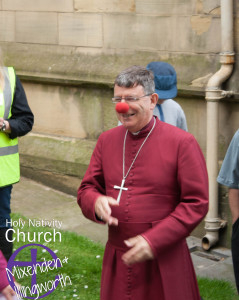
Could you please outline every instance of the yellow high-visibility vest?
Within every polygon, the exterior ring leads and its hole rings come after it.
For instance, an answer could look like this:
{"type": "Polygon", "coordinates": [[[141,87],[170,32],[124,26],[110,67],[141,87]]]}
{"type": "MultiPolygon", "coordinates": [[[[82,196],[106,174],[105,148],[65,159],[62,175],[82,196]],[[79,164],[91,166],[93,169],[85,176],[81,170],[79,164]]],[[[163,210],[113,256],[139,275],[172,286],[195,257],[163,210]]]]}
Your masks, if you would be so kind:
{"type": "MultiPolygon", "coordinates": [[[[20,166],[18,148],[18,138],[10,139],[6,133],[0,131],[0,188],[17,182],[20,180],[20,166]]],[[[3,92],[0,88],[0,117],[6,119],[10,118],[12,114],[11,111],[14,96],[16,85],[16,77],[14,69],[11,67],[4,67],[3,69],[4,73],[4,77],[5,83],[3,92]]]]}

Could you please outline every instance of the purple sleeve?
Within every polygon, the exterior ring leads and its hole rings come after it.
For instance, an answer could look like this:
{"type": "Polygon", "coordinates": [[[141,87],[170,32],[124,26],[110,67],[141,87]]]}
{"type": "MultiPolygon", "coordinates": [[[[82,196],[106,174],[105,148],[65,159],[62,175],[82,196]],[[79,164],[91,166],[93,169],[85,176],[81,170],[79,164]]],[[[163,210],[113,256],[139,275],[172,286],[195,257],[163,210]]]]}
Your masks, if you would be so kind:
{"type": "Polygon", "coordinates": [[[0,249],[0,291],[2,291],[5,287],[9,285],[9,282],[8,281],[6,272],[7,262],[0,249]]]}
{"type": "Polygon", "coordinates": [[[97,143],[93,153],[91,159],[89,166],[78,190],[77,200],[80,207],[85,217],[91,220],[98,223],[102,223],[102,221],[98,220],[95,213],[95,203],[97,199],[100,195],[105,195],[105,185],[102,166],[101,161],[101,155],[102,139],[100,135],[97,143]]]}

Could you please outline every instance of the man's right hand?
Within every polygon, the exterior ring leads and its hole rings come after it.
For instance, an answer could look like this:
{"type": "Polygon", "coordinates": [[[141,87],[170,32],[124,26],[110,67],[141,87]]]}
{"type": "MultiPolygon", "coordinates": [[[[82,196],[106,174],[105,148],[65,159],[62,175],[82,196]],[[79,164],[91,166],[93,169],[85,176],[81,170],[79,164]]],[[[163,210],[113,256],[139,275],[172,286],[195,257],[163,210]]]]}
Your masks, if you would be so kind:
{"type": "Polygon", "coordinates": [[[12,300],[14,295],[15,295],[15,293],[13,289],[12,289],[10,285],[9,285],[6,287],[1,291],[4,296],[5,296],[6,300],[12,300]]]}
{"type": "Polygon", "coordinates": [[[118,219],[115,218],[111,216],[111,210],[110,206],[117,206],[119,205],[115,199],[111,197],[105,196],[102,195],[97,198],[95,205],[95,212],[99,219],[103,221],[109,225],[112,225],[117,226],[118,224],[118,219]]]}

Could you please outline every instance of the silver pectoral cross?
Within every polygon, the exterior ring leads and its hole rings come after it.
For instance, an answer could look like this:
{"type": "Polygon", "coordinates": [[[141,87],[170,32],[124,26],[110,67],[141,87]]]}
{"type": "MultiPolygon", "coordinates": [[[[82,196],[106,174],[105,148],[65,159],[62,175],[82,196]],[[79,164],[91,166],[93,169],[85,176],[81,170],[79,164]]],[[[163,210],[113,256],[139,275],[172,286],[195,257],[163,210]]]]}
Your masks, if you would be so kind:
{"type": "Polygon", "coordinates": [[[114,189],[119,189],[119,193],[117,199],[117,203],[121,202],[120,201],[121,195],[123,190],[125,190],[125,191],[129,189],[124,187],[125,180],[123,177],[121,184],[121,186],[118,186],[114,185],[114,189]]]}

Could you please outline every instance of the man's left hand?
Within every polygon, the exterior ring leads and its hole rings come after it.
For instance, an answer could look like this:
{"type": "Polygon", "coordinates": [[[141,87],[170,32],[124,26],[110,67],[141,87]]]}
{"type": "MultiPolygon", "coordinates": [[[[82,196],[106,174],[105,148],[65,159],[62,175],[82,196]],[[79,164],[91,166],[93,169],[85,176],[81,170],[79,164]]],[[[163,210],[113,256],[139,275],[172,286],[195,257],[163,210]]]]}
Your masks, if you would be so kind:
{"type": "Polygon", "coordinates": [[[154,257],[153,252],[149,244],[148,243],[142,236],[139,235],[137,236],[129,239],[123,242],[131,249],[125,253],[122,257],[123,262],[127,265],[131,265],[138,262],[141,262],[155,258],[154,257]]]}

